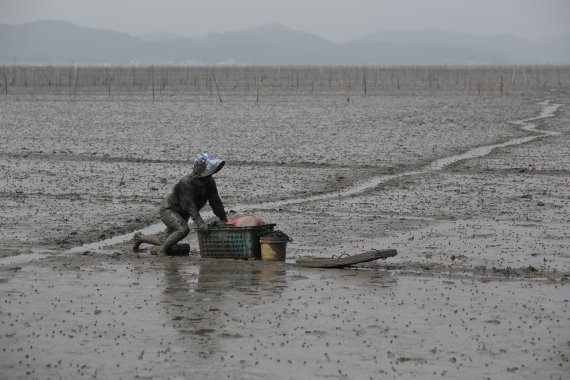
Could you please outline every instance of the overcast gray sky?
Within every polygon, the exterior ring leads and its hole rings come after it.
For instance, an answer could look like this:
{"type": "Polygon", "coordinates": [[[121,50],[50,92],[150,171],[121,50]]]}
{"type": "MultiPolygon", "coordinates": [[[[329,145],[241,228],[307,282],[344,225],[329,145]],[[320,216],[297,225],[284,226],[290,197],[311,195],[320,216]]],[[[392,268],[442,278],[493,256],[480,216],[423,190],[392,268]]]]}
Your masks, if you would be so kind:
{"type": "Polygon", "coordinates": [[[280,23],[297,30],[307,31],[332,40],[340,42],[378,31],[397,29],[420,29],[431,27],[449,31],[463,32],[482,35],[508,34],[531,38],[555,34],[570,33],[570,0],[202,0],[0,0],[0,23],[16,24],[38,20],[65,20],[87,27],[110,29],[135,35],[158,31],[167,31],[189,36],[243,29],[268,23],[280,23]]]}

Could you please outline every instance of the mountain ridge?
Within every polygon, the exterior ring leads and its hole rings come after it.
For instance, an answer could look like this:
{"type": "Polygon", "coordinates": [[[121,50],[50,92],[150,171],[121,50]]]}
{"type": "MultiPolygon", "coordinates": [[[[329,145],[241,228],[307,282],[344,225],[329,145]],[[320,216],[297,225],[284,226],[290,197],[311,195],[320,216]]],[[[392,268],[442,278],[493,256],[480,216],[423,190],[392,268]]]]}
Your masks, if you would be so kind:
{"type": "Polygon", "coordinates": [[[265,24],[242,30],[219,33],[210,33],[204,36],[191,38],[168,32],[155,32],[137,36],[105,29],[83,27],[66,21],[44,20],[23,24],[0,24],[0,64],[133,64],[209,64],[230,63],[259,65],[318,64],[564,64],[570,63],[570,34],[547,37],[531,40],[508,35],[480,36],[465,33],[449,32],[431,28],[420,30],[397,30],[376,32],[342,43],[337,43],[311,33],[295,30],[281,24],[265,24]]]}

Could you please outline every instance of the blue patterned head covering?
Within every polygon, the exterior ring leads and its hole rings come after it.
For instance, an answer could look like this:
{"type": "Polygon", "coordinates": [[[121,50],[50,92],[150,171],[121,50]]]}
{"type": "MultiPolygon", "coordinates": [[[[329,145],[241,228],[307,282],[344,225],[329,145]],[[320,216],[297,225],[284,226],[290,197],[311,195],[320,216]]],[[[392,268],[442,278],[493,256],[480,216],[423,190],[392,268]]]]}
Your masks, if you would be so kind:
{"type": "Polygon", "coordinates": [[[194,157],[193,162],[193,173],[199,177],[205,177],[213,174],[219,171],[225,165],[225,161],[215,157],[209,153],[205,152],[194,157]]]}

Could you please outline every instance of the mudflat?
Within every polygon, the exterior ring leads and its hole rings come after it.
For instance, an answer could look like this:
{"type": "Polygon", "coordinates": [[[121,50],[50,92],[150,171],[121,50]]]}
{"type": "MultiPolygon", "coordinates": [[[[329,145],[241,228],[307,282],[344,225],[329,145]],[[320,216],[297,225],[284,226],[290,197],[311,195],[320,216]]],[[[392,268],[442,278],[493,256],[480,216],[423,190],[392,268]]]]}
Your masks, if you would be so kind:
{"type": "Polygon", "coordinates": [[[570,76],[568,67],[539,67],[527,72],[511,71],[499,90],[498,68],[458,69],[432,68],[429,75],[403,71],[396,82],[393,67],[377,75],[376,87],[370,82],[365,93],[356,85],[327,89],[327,76],[307,67],[300,86],[280,83],[272,70],[258,95],[234,71],[228,72],[219,97],[205,88],[168,87],[153,99],[147,89],[100,92],[92,87],[67,92],[47,87],[12,86],[0,103],[1,210],[0,221],[0,378],[230,378],[234,379],[351,378],[565,378],[569,372],[570,340],[569,288],[570,270],[569,202],[570,196],[570,76]],[[285,263],[200,259],[195,233],[184,240],[191,245],[190,257],[153,257],[145,246],[139,254],[131,251],[128,239],[137,230],[161,231],[157,206],[175,182],[189,171],[192,155],[209,150],[228,161],[215,180],[227,209],[260,216],[293,237],[285,263]],[[297,259],[357,254],[376,249],[397,249],[398,256],[345,269],[302,268],[292,265],[297,259]]]}

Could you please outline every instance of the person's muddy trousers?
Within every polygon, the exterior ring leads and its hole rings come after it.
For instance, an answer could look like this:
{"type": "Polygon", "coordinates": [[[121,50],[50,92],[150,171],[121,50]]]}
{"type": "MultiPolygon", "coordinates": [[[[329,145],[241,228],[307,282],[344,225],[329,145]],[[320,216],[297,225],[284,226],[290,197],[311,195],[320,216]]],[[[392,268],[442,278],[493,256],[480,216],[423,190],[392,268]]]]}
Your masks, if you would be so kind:
{"type": "Polygon", "coordinates": [[[167,254],[172,247],[187,236],[189,233],[188,221],[178,213],[169,208],[167,197],[162,202],[160,208],[160,218],[166,226],[166,237],[163,243],[158,236],[150,235],[138,235],[136,238],[136,242],[135,249],[138,249],[141,243],[146,243],[158,246],[160,246],[160,254],[167,254]]]}

